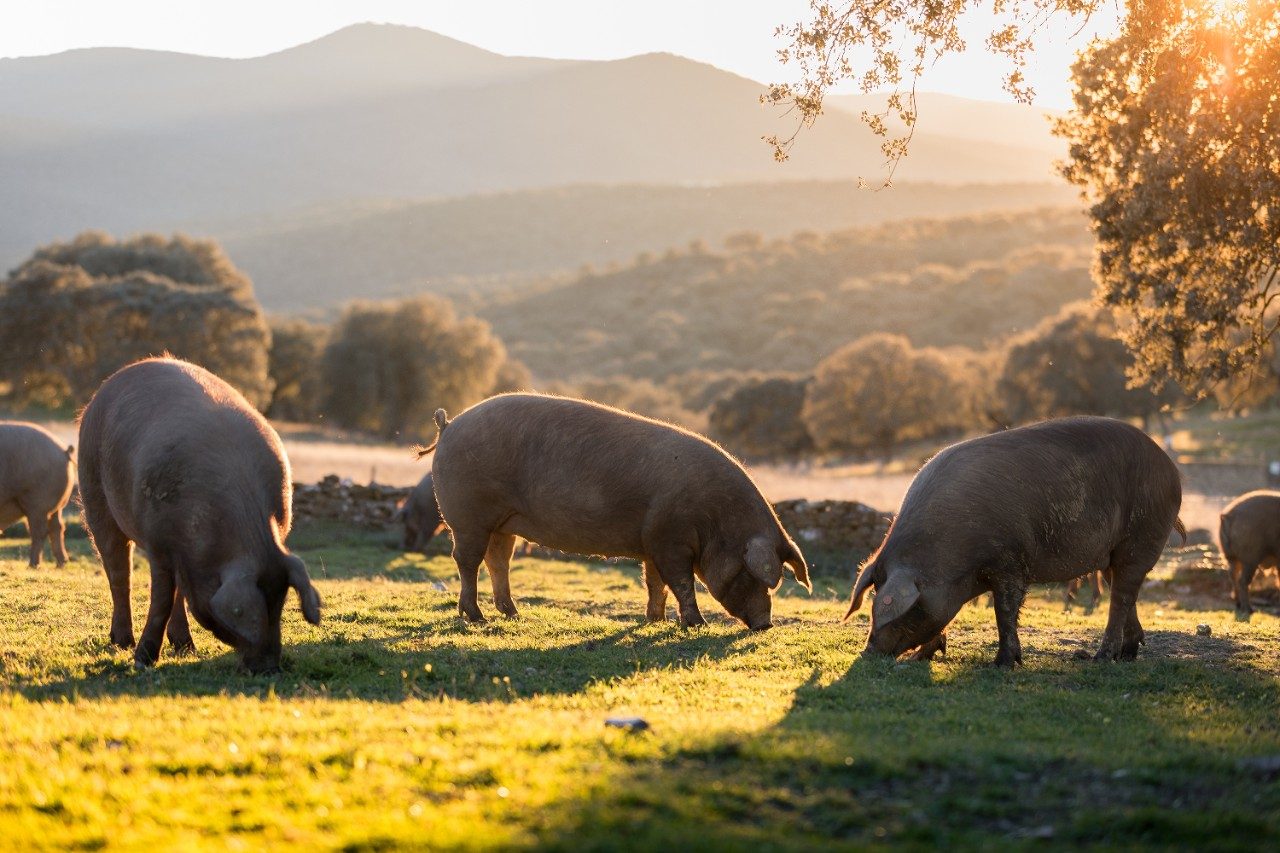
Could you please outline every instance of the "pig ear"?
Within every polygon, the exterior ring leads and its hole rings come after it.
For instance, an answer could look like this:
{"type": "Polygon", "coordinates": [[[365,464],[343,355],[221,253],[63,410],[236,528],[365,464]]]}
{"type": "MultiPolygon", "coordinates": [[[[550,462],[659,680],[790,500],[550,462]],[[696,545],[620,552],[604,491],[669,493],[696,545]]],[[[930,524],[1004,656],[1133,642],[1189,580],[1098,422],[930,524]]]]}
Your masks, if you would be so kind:
{"type": "Polygon", "coordinates": [[[885,583],[878,586],[876,597],[873,604],[873,630],[880,628],[904,615],[919,599],[920,591],[918,584],[913,574],[899,571],[891,575],[885,583]]]}
{"type": "Polygon", "coordinates": [[[321,601],[320,597],[312,585],[305,565],[301,559],[294,555],[290,554],[283,557],[287,568],[289,585],[297,591],[300,599],[302,611],[306,620],[313,625],[319,625],[321,620],[321,601]]]}
{"type": "Polygon", "coordinates": [[[782,563],[776,550],[769,541],[762,538],[756,538],[749,541],[743,560],[749,572],[763,583],[771,590],[776,589],[781,584],[783,572],[782,563]]]}
{"type": "Polygon", "coordinates": [[[808,573],[807,565],[803,556],[793,541],[788,537],[784,537],[784,543],[779,551],[783,563],[791,568],[797,582],[801,584],[807,591],[812,592],[812,585],[808,573]]]}
{"type": "Polygon", "coordinates": [[[864,597],[867,590],[876,584],[875,578],[876,562],[873,558],[863,565],[854,587],[850,606],[842,621],[847,622],[852,615],[860,609],[864,597]]]}
{"type": "Polygon", "coordinates": [[[254,646],[262,643],[267,627],[266,600],[251,572],[239,570],[225,576],[222,584],[210,600],[210,608],[219,621],[248,644],[254,646]]]}

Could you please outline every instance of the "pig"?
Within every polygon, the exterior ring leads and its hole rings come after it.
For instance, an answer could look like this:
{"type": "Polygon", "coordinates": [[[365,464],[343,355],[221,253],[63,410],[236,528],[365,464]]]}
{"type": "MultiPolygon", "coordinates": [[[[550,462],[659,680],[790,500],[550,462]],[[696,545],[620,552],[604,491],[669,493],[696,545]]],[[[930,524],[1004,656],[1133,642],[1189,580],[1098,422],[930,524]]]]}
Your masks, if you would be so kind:
{"type": "Polygon", "coordinates": [[[445,526],[435,498],[432,473],[428,473],[417,484],[397,511],[396,517],[404,526],[403,543],[403,550],[424,553],[429,542],[445,526]]]}
{"type": "Polygon", "coordinates": [[[1076,594],[1084,584],[1088,584],[1092,592],[1090,600],[1085,606],[1086,615],[1094,612],[1101,598],[1103,590],[1103,581],[1102,572],[1091,572],[1086,575],[1069,580],[1066,585],[1064,599],[1064,612],[1070,612],[1071,606],[1074,602],[1076,594]]]}
{"type": "Polygon", "coordinates": [[[25,517],[30,538],[29,565],[33,568],[39,567],[46,538],[49,543],[58,568],[64,566],[67,559],[62,511],[69,500],[75,481],[74,447],[63,447],[53,435],[43,428],[32,423],[0,421],[0,531],[25,517]]]}
{"type": "Polygon", "coordinates": [[[730,614],[755,631],[771,627],[772,594],[782,583],[784,564],[804,587],[811,590],[806,561],[745,469],[713,442],[684,429],[589,401],[520,392],[491,397],[449,420],[443,409],[434,413],[439,432],[436,446],[432,467],[439,508],[453,536],[453,553],[461,580],[459,613],[473,623],[484,619],[477,603],[477,574],[482,560],[489,569],[496,607],[507,616],[517,615],[507,576],[516,537],[566,552],[642,560],[648,596],[647,619],[665,620],[667,589],[674,594],[683,626],[705,625],[695,597],[695,575],[730,614]]]}
{"type": "Polygon", "coordinates": [[[1181,503],[1181,475],[1171,458],[1144,432],[1122,421],[1097,417],[1074,417],[1048,421],[972,439],[946,448],[925,464],[911,484],[886,538],[860,571],[845,620],[858,610],[868,589],[876,589],[867,653],[896,657],[919,646],[923,658],[945,644],[945,629],[963,604],[986,591],[993,594],[999,638],[996,665],[1013,666],[1023,660],[1016,622],[1029,583],[1066,581],[1092,571],[1106,570],[1111,581],[1111,609],[1096,660],[1133,660],[1145,638],[1135,607],[1140,586],[1162,552],[1172,528],[1186,535],[1178,514],[1181,503]]]}
{"type": "Polygon", "coordinates": [[[1250,599],[1249,587],[1259,567],[1280,569],[1280,492],[1261,490],[1242,495],[1229,504],[1221,514],[1218,539],[1219,546],[1230,573],[1233,598],[1237,615],[1247,619],[1253,611],[1250,599]]]}
{"type": "Polygon", "coordinates": [[[79,426],[79,472],[85,521],[108,578],[113,604],[110,641],[123,649],[135,646],[129,594],[133,544],[144,550],[151,565],[150,603],[145,626],[134,653],[135,667],[144,668],[157,661],[164,632],[176,653],[193,648],[183,600],[196,620],[239,653],[242,667],[253,673],[278,672],[281,651],[280,618],[288,588],[296,589],[306,621],[319,625],[321,604],[302,560],[285,549],[285,541],[290,529],[292,488],[289,464],[278,435],[238,391],[204,368],[171,358],[153,358],[129,364],[104,381],[82,413],[79,426]]]}

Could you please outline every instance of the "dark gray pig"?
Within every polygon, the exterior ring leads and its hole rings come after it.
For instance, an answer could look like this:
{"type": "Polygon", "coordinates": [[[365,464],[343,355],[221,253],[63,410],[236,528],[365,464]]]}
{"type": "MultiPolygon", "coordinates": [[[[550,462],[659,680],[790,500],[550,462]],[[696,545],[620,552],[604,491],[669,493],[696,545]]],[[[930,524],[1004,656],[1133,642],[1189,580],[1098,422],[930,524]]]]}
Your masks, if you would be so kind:
{"type": "Polygon", "coordinates": [[[440,433],[432,468],[439,507],[454,537],[453,553],[461,577],[460,613],[471,622],[483,619],[476,600],[478,568],[483,560],[489,569],[496,605],[503,614],[516,615],[507,577],[516,536],[564,552],[642,559],[648,594],[648,619],[665,620],[666,589],[674,594],[684,626],[705,625],[695,597],[694,578],[698,577],[727,611],[754,630],[771,627],[772,592],[781,584],[785,564],[801,584],[810,589],[805,560],[746,471],[713,442],[679,428],[591,402],[536,394],[505,394],[487,399],[449,421],[442,409],[435,414],[440,433]]]}
{"type": "Polygon", "coordinates": [[[182,599],[198,622],[240,652],[243,665],[253,673],[278,671],[280,656],[280,616],[288,588],[297,590],[305,618],[314,625],[320,621],[320,601],[302,561],[283,545],[291,524],[291,476],[283,447],[275,431],[237,391],[204,368],[173,359],[148,359],[124,367],[104,382],[81,415],[79,472],[85,519],[108,576],[113,602],[110,641],[125,649],[134,645],[129,589],[133,544],[143,548],[151,564],[151,597],[146,623],[135,651],[135,663],[142,668],[156,662],[165,630],[176,651],[193,647],[182,599]]]}
{"type": "Polygon", "coordinates": [[[63,447],[53,435],[43,428],[31,423],[0,421],[0,531],[25,517],[30,538],[29,565],[34,568],[39,566],[46,538],[49,543],[58,567],[65,565],[67,559],[62,511],[69,499],[74,485],[75,466],[72,447],[63,447]]]}
{"type": "Polygon", "coordinates": [[[1067,581],[1091,571],[1107,570],[1112,586],[1108,623],[1095,660],[1133,660],[1145,637],[1136,613],[1136,599],[1142,582],[1159,557],[1173,527],[1186,536],[1180,520],[1181,486],[1179,471],[1167,454],[1142,431],[1117,419],[1077,417],[1049,421],[965,441],[943,450],[923,467],[911,485],[886,539],[861,570],[846,619],[859,609],[867,589],[876,589],[867,652],[896,656],[920,646],[924,657],[945,642],[945,629],[964,603],[983,593],[992,592],[999,634],[998,665],[1011,666],[1022,661],[1016,621],[1029,583],[1067,581]]]}
{"type": "Polygon", "coordinates": [[[435,498],[432,473],[428,473],[416,485],[397,512],[397,519],[403,524],[403,550],[424,553],[429,542],[445,526],[435,498]]]}
{"type": "Polygon", "coordinates": [[[1218,540],[1221,552],[1230,572],[1233,598],[1238,616],[1246,617],[1252,614],[1249,587],[1259,567],[1280,568],[1280,491],[1254,491],[1241,496],[1228,505],[1221,514],[1218,540]]]}
{"type": "Polygon", "coordinates": [[[1087,584],[1091,591],[1091,598],[1085,606],[1085,615],[1094,613],[1103,593],[1103,581],[1102,572],[1091,572],[1083,576],[1075,578],[1067,582],[1064,597],[1064,612],[1069,612],[1079,590],[1087,584]]]}

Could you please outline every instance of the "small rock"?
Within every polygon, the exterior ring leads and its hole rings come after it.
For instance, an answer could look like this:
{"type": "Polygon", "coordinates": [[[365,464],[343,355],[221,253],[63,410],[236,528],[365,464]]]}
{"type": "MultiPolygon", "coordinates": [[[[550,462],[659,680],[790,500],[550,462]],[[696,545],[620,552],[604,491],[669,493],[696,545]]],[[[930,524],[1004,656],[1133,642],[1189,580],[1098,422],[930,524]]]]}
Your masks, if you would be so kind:
{"type": "Polygon", "coordinates": [[[647,730],[651,727],[648,722],[642,718],[638,717],[612,717],[606,719],[604,725],[608,727],[620,728],[629,732],[639,732],[647,730]]]}
{"type": "Polygon", "coordinates": [[[1280,754],[1265,755],[1240,760],[1237,765],[1242,771],[1251,772],[1269,781],[1280,777],[1280,754]]]}
{"type": "Polygon", "coordinates": [[[1211,626],[1206,623],[1197,624],[1196,633],[1199,636],[1211,636],[1212,632],[1211,626]]]}

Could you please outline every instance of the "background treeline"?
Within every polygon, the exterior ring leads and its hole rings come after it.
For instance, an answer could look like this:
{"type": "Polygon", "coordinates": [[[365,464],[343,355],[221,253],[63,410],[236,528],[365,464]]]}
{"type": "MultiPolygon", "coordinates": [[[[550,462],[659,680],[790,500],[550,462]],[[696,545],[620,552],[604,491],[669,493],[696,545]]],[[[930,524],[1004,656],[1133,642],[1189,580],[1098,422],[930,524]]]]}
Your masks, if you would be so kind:
{"type": "Polygon", "coordinates": [[[166,353],[199,363],[222,376],[271,417],[320,422],[413,441],[435,433],[430,415],[441,405],[455,412],[491,394],[530,384],[527,370],[512,359],[484,321],[457,315],[448,301],[426,296],[393,303],[352,303],[331,326],[289,318],[268,323],[247,279],[212,240],[146,235],[120,241],[99,232],[86,232],[72,241],[41,247],[0,285],[0,386],[11,407],[73,410],[83,406],[106,377],[132,360],[166,353]]]}
{"type": "MultiPolygon", "coordinates": [[[[41,248],[0,283],[0,390],[12,408],[33,405],[69,410],[84,404],[104,377],[134,358],[166,352],[204,364],[224,376],[274,419],[336,426],[409,442],[431,438],[436,407],[455,412],[495,392],[528,388],[584,396],[706,432],[746,459],[757,461],[823,456],[876,458],[905,443],[955,437],[1047,417],[1085,412],[1150,419],[1178,397],[1127,387],[1128,356],[1109,310],[1089,304],[1089,243],[1077,213],[1050,209],[1031,214],[985,214],[770,240],[749,232],[734,235],[718,250],[696,244],[607,272],[591,271],[503,297],[484,293],[456,305],[434,296],[350,304],[329,317],[264,316],[248,279],[211,240],[147,235],[119,241],[98,232],[41,248]]],[[[1262,405],[1280,394],[1280,358],[1267,375],[1222,390],[1222,405],[1262,405]]]]}
{"type": "Polygon", "coordinates": [[[563,379],[614,374],[660,380],[688,371],[762,370],[808,371],[839,346],[880,330],[902,334],[916,345],[986,347],[1030,327],[1066,303],[1090,295],[1091,240],[1080,212],[1067,208],[925,220],[911,220],[828,233],[804,232],[772,241],[750,232],[731,236],[720,249],[697,243],[660,254],[642,254],[625,267],[610,271],[584,271],[571,282],[476,300],[474,306],[536,376],[563,379]]]}

